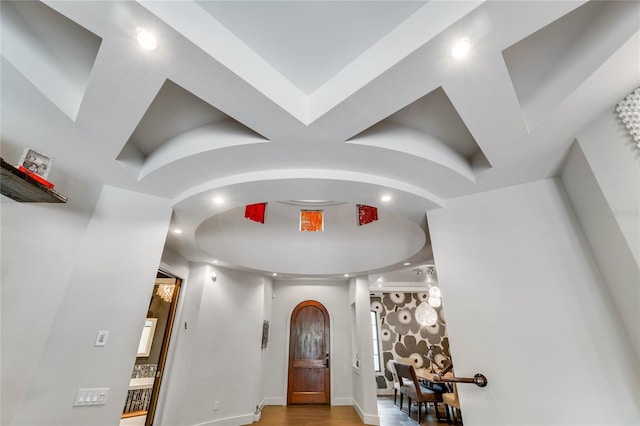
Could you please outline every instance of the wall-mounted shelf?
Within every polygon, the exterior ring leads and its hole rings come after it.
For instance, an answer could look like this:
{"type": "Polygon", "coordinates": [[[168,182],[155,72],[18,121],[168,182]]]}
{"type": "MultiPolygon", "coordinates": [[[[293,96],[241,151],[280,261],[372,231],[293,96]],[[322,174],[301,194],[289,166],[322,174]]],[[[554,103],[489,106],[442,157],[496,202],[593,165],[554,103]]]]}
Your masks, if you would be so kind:
{"type": "Polygon", "coordinates": [[[1,176],[0,189],[2,194],[19,202],[67,203],[68,198],[42,184],[27,174],[0,158],[1,162],[1,176]]]}

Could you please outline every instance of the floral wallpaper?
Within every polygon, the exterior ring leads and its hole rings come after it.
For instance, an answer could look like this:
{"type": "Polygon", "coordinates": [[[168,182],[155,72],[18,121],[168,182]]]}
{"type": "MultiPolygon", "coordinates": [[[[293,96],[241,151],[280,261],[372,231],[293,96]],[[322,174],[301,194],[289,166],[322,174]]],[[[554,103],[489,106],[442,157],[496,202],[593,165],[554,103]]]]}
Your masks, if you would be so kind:
{"type": "Polygon", "coordinates": [[[449,341],[446,335],[446,326],[442,306],[434,308],[438,315],[438,320],[434,326],[422,326],[415,318],[416,308],[423,302],[427,302],[429,296],[428,292],[410,293],[396,292],[398,293],[386,293],[381,296],[374,296],[370,297],[371,309],[378,313],[380,324],[380,338],[382,345],[383,371],[386,382],[386,388],[378,379],[378,389],[393,389],[393,380],[391,372],[387,370],[387,361],[402,358],[410,358],[413,362],[415,368],[430,368],[430,362],[427,356],[429,346],[434,346],[434,360],[437,368],[441,368],[451,357],[449,350],[449,341]]]}

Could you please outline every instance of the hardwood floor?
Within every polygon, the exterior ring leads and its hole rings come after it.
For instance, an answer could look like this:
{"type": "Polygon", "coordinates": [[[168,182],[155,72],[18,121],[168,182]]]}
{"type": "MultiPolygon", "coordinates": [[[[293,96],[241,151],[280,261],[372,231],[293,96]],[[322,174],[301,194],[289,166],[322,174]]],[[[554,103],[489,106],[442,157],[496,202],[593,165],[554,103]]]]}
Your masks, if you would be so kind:
{"type": "MultiPolygon", "coordinates": [[[[262,426],[351,426],[362,425],[362,422],[353,407],[347,406],[305,405],[294,405],[290,406],[265,406],[262,412],[261,419],[258,424],[262,426]]],[[[417,426],[417,407],[413,405],[411,419],[407,414],[407,405],[406,400],[401,413],[399,407],[393,404],[393,397],[378,397],[378,411],[380,418],[380,426],[417,426]]],[[[432,407],[429,414],[423,416],[420,426],[436,426],[447,425],[443,405],[439,404],[440,414],[443,419],[439,423],[435,418],[432,407]]]]}

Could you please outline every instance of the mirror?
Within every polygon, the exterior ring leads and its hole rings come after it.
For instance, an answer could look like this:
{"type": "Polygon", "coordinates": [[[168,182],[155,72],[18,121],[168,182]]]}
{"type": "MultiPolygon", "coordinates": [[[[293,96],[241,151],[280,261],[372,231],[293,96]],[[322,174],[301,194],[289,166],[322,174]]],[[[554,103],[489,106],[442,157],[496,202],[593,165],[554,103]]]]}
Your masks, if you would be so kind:
{"type": "Polygon", "coordinates": [[[157,322],[157,318],[146,318],[142,333],[139,344],[137,353],[137,357],[148,357],[150,354],[152,344],[156,326],[157,322]]]}

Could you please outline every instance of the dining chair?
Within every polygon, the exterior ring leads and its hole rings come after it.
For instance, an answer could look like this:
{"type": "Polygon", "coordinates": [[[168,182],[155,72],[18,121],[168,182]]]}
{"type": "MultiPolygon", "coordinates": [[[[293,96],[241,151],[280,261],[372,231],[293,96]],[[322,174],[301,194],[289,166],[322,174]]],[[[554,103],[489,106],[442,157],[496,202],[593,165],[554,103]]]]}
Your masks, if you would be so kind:
{"type": "Polygon", "coordinates": [[[411,417],[411,403],[414,399],[418,406],[418,424],[421,420],[421,410],[423,402],[428,413],[428,403],[433,403],[436,417],[438,421],[440,420],[437,408],[437,403],[443,401],[442,397],[442,393],[434,391],[421,384],[416,375],[413,365],[404,363],[395,362],[394,366],[400,385],[400,392],[401,396],[400,403],[400,409],[402,409],[403,396],[406,395],[409,401],[408,413],[411,417]]]}
{"type": "MultiPolygon", "coordinates": [[[[387,369],[391,372],[393,380],[394,390],[394,405],[397,405],[397,395],[400,388],[400,384],[398,378],[394,365],[394,360],[389,360],[387,363],[387,369]]],[[[398,362],[406,363],[408,364],[412,362],[410,358],[398,358],[398,362]]],[[[402,394],[401,396],[401,407],[402,405],[402,394]]]]}
{"type": "Polygon", "coordinates": [[[394,360],[389,360],[387,363],[387,368],[391,373],[393,379],[394,395],[394,400],[393,398],[394,405],[397,405],[397,395],[400,388],[400,386],[397,374],[395,370],[394,364],[394,360]]]}
{"type": "Polygon", "coordinates": [[[453,419],[454,424],[457,424],[458,418],[459,416],[461,422],[462,420],[460,412],[460,404],[457,389],[457,385],[453,382],[453,392],[443,393],[442,396],[443,402],[445,406],[446,415],[448,424],[451,420],[449,411],[451,408],[451,412],[453,419]]]}

